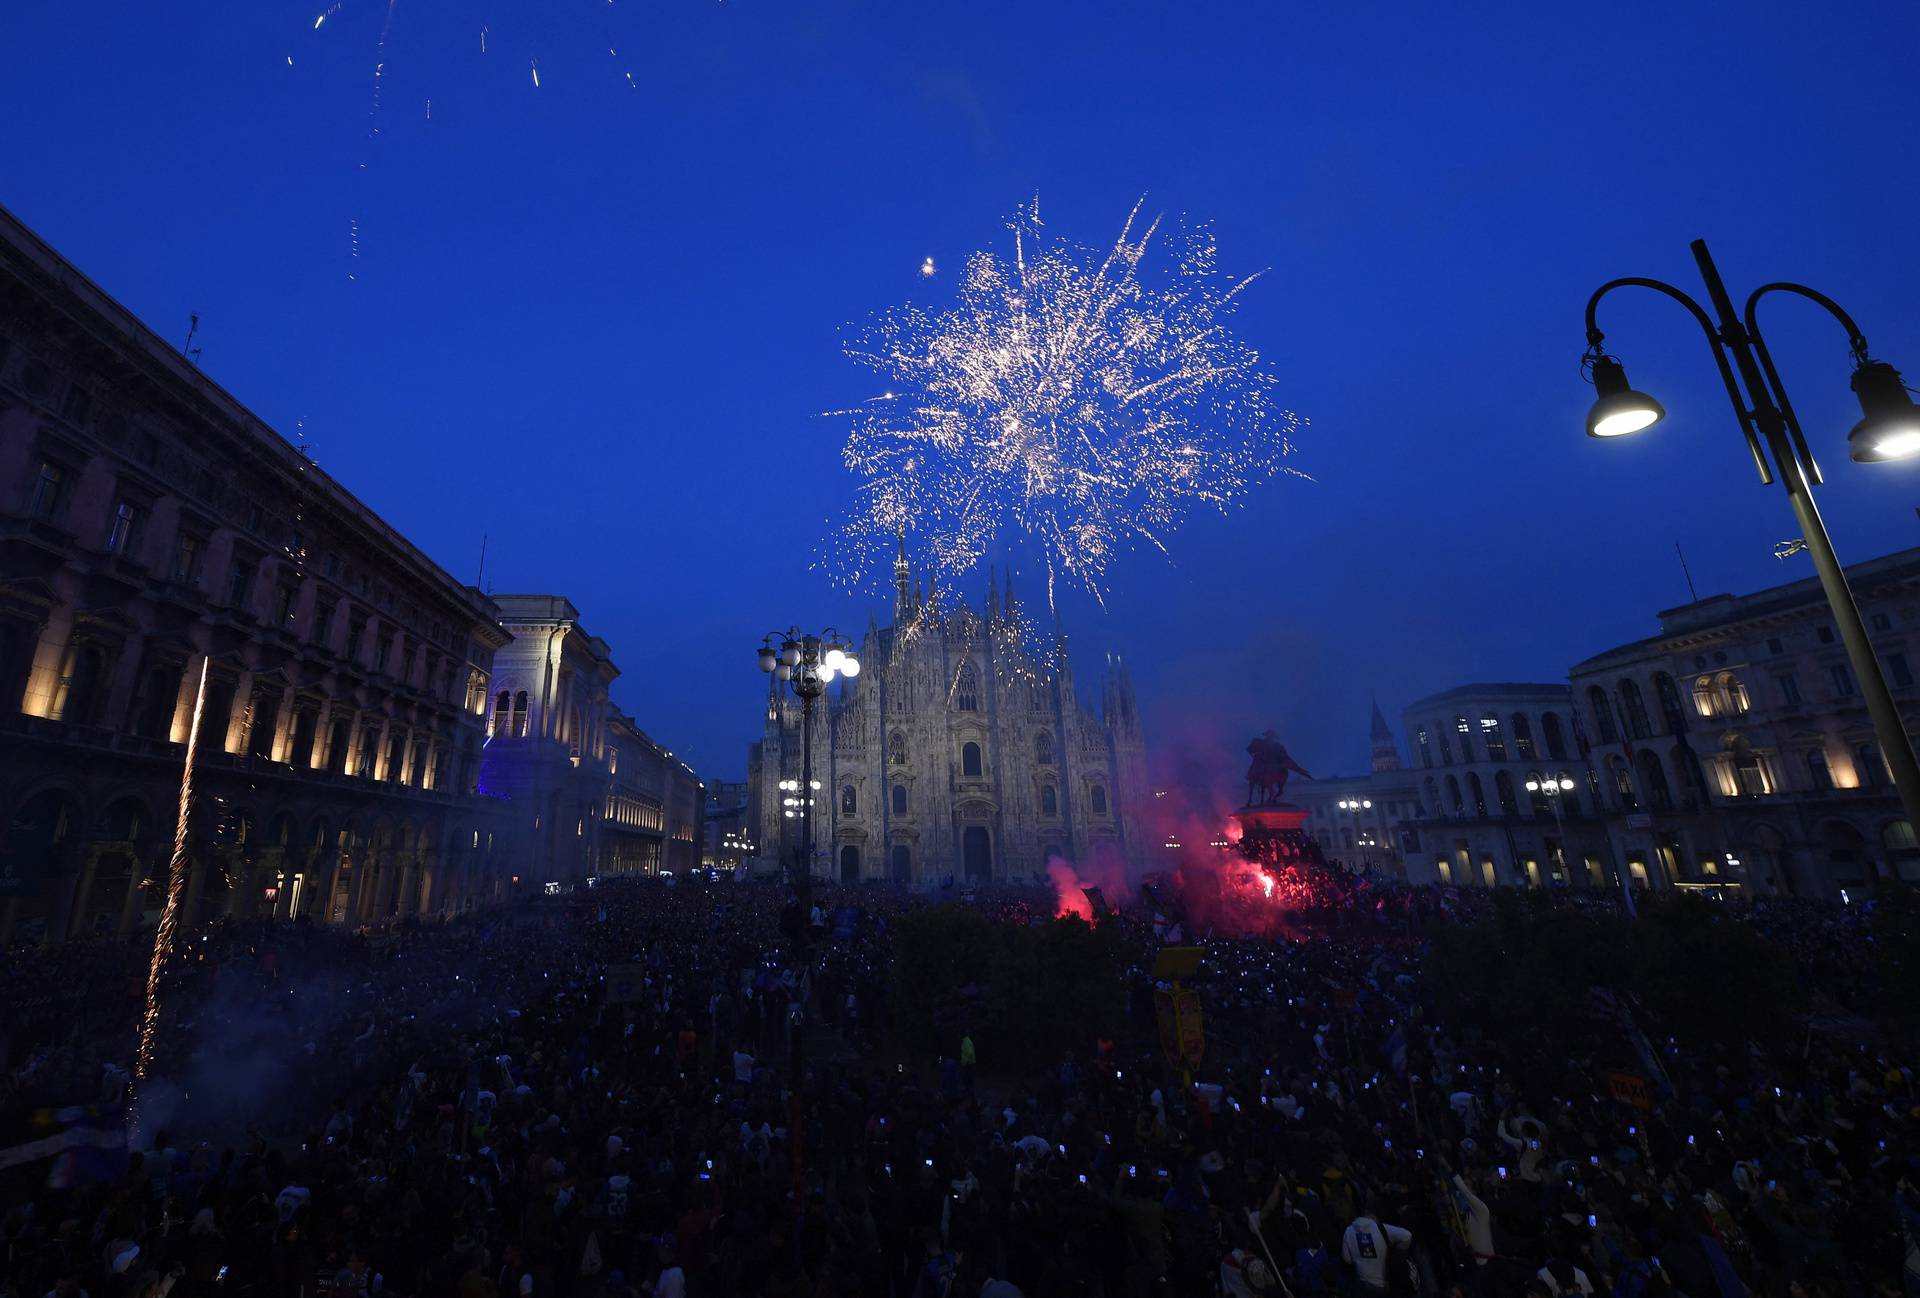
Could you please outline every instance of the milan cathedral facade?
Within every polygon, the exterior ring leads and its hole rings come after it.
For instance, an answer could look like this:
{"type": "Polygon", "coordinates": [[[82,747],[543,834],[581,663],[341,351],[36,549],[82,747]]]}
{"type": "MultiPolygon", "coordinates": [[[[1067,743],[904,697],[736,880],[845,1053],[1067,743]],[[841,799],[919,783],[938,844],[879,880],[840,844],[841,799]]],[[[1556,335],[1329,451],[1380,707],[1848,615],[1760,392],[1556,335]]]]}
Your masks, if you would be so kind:
{"type": "MultiPolygon", "coordinates": [[[[1079,862],[1120,861],[1139,867],[1148,855],[1134,816],[1146,795],[1144,746],[1132,681],[1124,666],[1110,666],[1103,678],[1098,712],[1078,696],[1064,635],[1057,633],[1051,656],[1030,645],[1009,581],[1004,596],[994,578],[982,610],[943,607],[936,592],[923,597],[903,553],[895,565],[894,625],[868,627],[857,653],[865,670],[816,703],[813,717],[814,872],[847,882],[889,880],[905,886],[932,887],[946,883],[1023,882],[1042,877],[1049,854],[1079,862]]],[[[776,681],[767,701],[764,739],[752,747],[749,764],[760,856],[785,862],[798,850],[800,821],[784,814],[780,781],[801,779],[802,705],[776,681]]]]}

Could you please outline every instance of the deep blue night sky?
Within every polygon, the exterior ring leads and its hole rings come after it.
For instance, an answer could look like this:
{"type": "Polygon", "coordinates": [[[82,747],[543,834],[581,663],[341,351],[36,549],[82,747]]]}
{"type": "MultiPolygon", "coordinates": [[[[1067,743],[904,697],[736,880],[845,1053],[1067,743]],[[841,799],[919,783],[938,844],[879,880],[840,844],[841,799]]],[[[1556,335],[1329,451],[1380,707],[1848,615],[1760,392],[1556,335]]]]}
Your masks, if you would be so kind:
{"type": "MultiPolygon", "coordinates": [[[[640,0],[397,1],[386,47],[380,138],[366,138],[382,3],[346,0],[316,33],[317,1],[237,0],[82,11],[55,0],[0,5],[0,201],[164,335],[177,341],[198,309],[206,371],[286,434],[304,417],[319,462],[465,581],[489,532],[489,584],[570,595],[625,669],[615,697],[709,778],[739,778],[764,687],[750,650],[772,624],[866,621],[807,566],[824,517],[846,498],[837,425],[814,414],[872,394],[872,380],[839,354],[841,324],[952,284],[916,278],[924,255],[954,269],[1037,190],[1050,230],[1093,245],[1110,241],[1132,200],[1215,224],[1227,270],[1271,268],[1239,318],[1310,425],[1296,461],[1316,481],[1276,483],[1233,518],[1202,520],[1163,558],[1126,563],[1109,611],[1065,605],[1084,687],[1106,648],[1129,656],[1158,741],[1275,726],[1316,771],[1361,766],[1369,691],[1387,707],[1471,679],[1561,678],[1570,662],[1654,630],[1653,612],[1686,600],[1676,540],[1702,595],[1811,574],[1806,560],[1775,561],[1773,543],[1796,534],[1781,492],[1756,485],[1696,327],[1651,293],[1614,297],[1602,319],[1635,384],[1663,398],[1671,416],[1652,436],[1598,445],[1582,436],[1581,309],[1593,286],[1618,274],[1658,275],[1697,289],[1686,244],[1706,236],[1737,296],[1768,278],[1806,279],[1850,307],[1879,354],[1920,378],[1918,9],[1911,5],[1359,5],[640,0]]],[[[1843,335],[1811,306],[1781,298],[1766,317],[1774,350],[1831,478],[1822,499],[1843,558],[1918,543],[1916,466],[1849,467],[1841,438],[1854,419],[1843,335]]]]}

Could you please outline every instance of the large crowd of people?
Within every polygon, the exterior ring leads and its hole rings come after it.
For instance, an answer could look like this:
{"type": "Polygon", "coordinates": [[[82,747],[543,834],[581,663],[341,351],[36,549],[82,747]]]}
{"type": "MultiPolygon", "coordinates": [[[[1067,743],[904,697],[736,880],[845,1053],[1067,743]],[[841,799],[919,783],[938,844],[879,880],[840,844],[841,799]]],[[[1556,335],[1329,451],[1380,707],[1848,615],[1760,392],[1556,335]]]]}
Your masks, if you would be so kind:
{"type": "MultiPolygon", "coordinates": [[[[148,947],[97,943],[6,953],[1,1010],[0,1297],[240,1294],[495,1298],[1190,1296],[1280,1294],[1843,1296],[1920,1293],[1915,1080],[1909,1060],[1858,1016],[1797,1033],[1793,1049],[1703,1048],[1610,1005],[1551,1040],[1439,1005],[1431,936],[1486,905],[1485,895],[1355,889],[1276,933],[1240,938],[1195,931],[1206,1049],[1190,1071],[1161,1045],[1151,954],[1168,929],[1144,907],[1099,920],[1126,927],[1139,961],[1114,984],[1119,1033],[1035,1044],[1044,1066],[996,1061],[962,1029],[935,1058],[901,1051],[888,975],[903,913],[930,900],[888,891],[823,889],[807,915],[776,885],[640,882],[379,933],[230,923],[185,936],[167,972],[153,1079],[129,1090],[148,947]]],[[[1858,911],[1801,902],[1745,910],[1839,1006],[1859,1003],[1858,911]]],[[[967,898],[999,923],[1049,922],[1050,897],[1009,893],[967,898]]]]}

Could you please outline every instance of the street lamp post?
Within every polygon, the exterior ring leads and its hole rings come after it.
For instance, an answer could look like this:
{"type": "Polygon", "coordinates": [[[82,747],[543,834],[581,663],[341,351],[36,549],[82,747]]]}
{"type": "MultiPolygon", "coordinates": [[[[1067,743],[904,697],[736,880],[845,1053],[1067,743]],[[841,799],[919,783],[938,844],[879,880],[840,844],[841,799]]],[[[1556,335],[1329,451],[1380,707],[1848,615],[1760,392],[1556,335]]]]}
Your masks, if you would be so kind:
{"type": "MultiPolygon", "coordinates": [[[[782,780],[783,816],[801,821],[801,843],[788,874],[796,913],[791,939],[796,989],[804,1010],[810,971],[812,876],[812,811],[819,784],[812,776],[811,725],[813,707],[836,675],[854,679],[862,669],[849,640],[830,627],[818,635],[792,628],[767,634],[757,652],[760,669],[791,688],[802,704],[802,774],[800,780],[782,780]]],[[[790,1062],[792,1074],[790,1133],[790,1158],[796,1186],[803,1184],[804,1152],[805,1025],[793,1033],[790,1062]]]]}
{"type": "Polygon", "coordinates": [[[1585,317],[1588,346],[1582,363],[1598,394],[1586,424],[1590,437],[1611,438],[1643,430],[1665,416],[1659,401],[1631,389],[1620,361],[1605,351],[1595,312],[1602,298],[1617,287],[1651,288],[1682,304],[1702,327],[1762,485],[1778,479],[1787,494],[1841,636],[1909,822],[1920,826],[1920,767],[1810,489],[1823,480],[1757,324],[1757,305],[1770,292],[1790,292],[1821,305],[1846,329],[1855,366],[1851,382],[1864,416],[1848,434],[1849,457],[1858,463],[1902,459],[1920,455],[1920,414],[1894,368],[1869,356],[1866,340],[1846,311],[1821,292],[1794,282],[1765,283],[1747,298],[1743,317],[1738,315],[1703,240],[1691,244],[1715,317],[1681,289],[1657,280],[1630,276],[1605,283],[1588,300],[1585,317]]]}
{"type": "Polygon", "coordinates": [[[790,688],[802,703],[802,773],[799,781],[781,780],[784,817],[800,819],[801,838],[796,860],[790,864],[789,878],[800,917],[796,949],[803,950],[811,906],[813,805],[820,786],[812,775],[811,732],[813,706],[836,676],[857,678],[861,664],[851,652],[851,642],[831,627],[818,635],[791,628],[784,632],[768,633],[758,651],[759,668],[790,688]]]}
{"type": "Polygon", "coordinates": [[[1365,810],[1371,810],[1373,805],[1370,799],[1355,798],[1338,800],[1338,807],[1352,816],[1355,830],[1355,841],[1362,854],[1363,871],[1370,871],[1371,866],[1369,849],[1372,843],[1361,821],[1361,813],[1365,810]]]}

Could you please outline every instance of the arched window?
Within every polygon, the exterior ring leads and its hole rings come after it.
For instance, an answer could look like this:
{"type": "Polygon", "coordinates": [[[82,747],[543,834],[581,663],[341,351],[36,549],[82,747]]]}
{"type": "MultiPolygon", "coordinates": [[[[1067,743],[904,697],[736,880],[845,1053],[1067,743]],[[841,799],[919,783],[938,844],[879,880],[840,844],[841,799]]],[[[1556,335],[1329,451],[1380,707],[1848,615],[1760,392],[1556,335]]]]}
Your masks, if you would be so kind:
{"type": "Polygon", "coordinates": [[[977,674],[970,660],[961,666],[955,684],[955,706],[958,711],[973,712],[978,710],[978,699],[979,691],[977,674]]]}
{"type": "Polygon", "coordinates": [[[1868,742],[1857,746],[1854,754],[1857,781],[1860,787],[1877,788],[1885,785],[1889,778],[1885,762],[1876,744],[1868,742]]]}
{"type": "Polygon", "coordinates": [[[1416,736],[1416,742],[1423,768],[1431,769],[1434,764],[1429,732],[1425,726],[1417,727],[1416,736]]]}
{"type": "Polygon", "coordinates": [[[1807,753],[1805,759],[1812,788],[1816,790],[1831,790],[1835,786],[1825,750],[1816,748],[1807,753]]]}
{"type": "Polygon", "coordinates": [[[891,869],[894,882],[898,884],[910,883],[912,876],[911,853],[910,848],[905,845],[894,845],[891,854],[891,869]]]}
{"type": "Polygon", "coordinates": [[[1641,749],[1637,758],[1643,783],[1652,809],[1659,811],[1672,810],[1673,802],[1668,782],[1657,754],[1651,749],[1641,749]]]}
{"type": "Polygon", "coordinates": [[[1035,760],[1037,764],[1046,765],[1052,764],[1054,760],[1053,742],[1050,734],[1045,731],[1039,731],[1035,736],[1035,760]]]}
{"type": "Polygon", "coordinates": [[[525,689],[517,692],[514,698],[511,732],[515,737],[525,737],[528,733],[528,696],[525,689]]]}
{"type": "Polygon", "coordinates": [[[1439,746],[1443,765],[1450,766],[1454,764],[1454,755],[1448,731],[1444,726],[1438,726],[1439,736],[1439,746]]]}
{"type": "Polygon", "coordinates": [[[1658,672],[1653,678],[1658,705],[1670,732],[1677,735],[1685,732],[1685,716],[1678,689],[1673,678],[1665,672],[1658,672]]]}
{"type": "Polygon", "coordinates": [[[1474,761],[1470,724],[1465,717],[1457,715],[1452,721],[1456,733],[1462,762],[1469,763],[1474,761]]]}
{"type": "Polygon", "coordinates": [[[1425,781],[1426,804],[1432,807],[1438,812],[1442,807],[1437,784],[1433,777],[1428,777],[1425,781]]]}
{"type": "Polygon", "coordinates": [[[1619,807],[1628,811],[1636,809],[1638,805],[1631,777],[1631,773],[1624,757],[1618,754],[1614,754],[1608,757],[1608,768],[1619,807]]]}
{"type": "Polygon", "coordinates": [[[1093,784],[1090,791],[1090,806],[1094,815],[1105,815],[1107,811],[1107,797],[1105,787],[1100,784],[1093,784]]]}
{"type": "Polygon", "coordinates": [[[1546,754],[1550,759],[1565,760],[1566,752],[1561,723],[1555,712],[1545,712],[1541,719],[1542,738],[1546,748],[1546,754]]]}
{"type": "Polygon", "coordinates": [[[1519,812],[1513,780],[1509,771],[1501,770],[1495,775],[1496,796],[1499,802],[1503,815],[1516,818],[1519,812]]]}
{"type": "Polygon", "coordinates": [[[1487,801],[1482,782],[1477,773],[1469,773],[1468,778],[1468,787],[1471,799],[1473,815],[1484,818],[1487,814],[1487,801]]]}
{"type": "Polygon", "coordinates": [[[1731,786],[1725,790],[1731,796],[1762,796],[1772,792],[1772,776],[1765,763],[1744,736],[1734,735],[1726,743],[1725,748],[1732,775],[1731,786]]]}
{"type": "Polygon", "coordinates": [[[509,691],[501,690],[496,697],[489,734],[498,735],[510,733],[508,728],[511,708],[511,697],[509,691]]]}
{"type": "Polygon", "coordinates": [[[1619,743],[1619,735],[1611,708],[1605,692],[1600,686],[1593,686],[1588,689],[1588,703],[1595,720],[1597,733],[1602,743],[1615,744],[1619,743]]]}
{"type": "Polygon", "coordinates": [[[1742,714],[1751,710],[1750,699],[1744,685],[1734,672],[1722,672],[1716,683],[1718,692],[1728,711],[1733,714],[1742,714]]]}
{"type": "Polygon", "coordinates": [[[906,815],[908,810],[908,793],[905,784],[895,784],[892,788],[891,800],[892,806],[892,813],[896,815],[906,815]]]}
{"type": "Polygon", "coordinates": [[[903,766],[908,763],[908,754],[907,741],[904,732],[896,731],[889,736],[888,759],[892,765],[903,766]]]}
{"type": "Polygon", "coordinates": [[[962,775],[970,777],[979,777],[982,773],[982,753],[979,743],[969,741],[962,746],[962,775]]]}
{"type": "Polygon", "coordinates": [[[1450,774],[1446,778],[1446,784],[1448,796],[1448,803],[1455,816],[1464,816],[1465,810],[1462,799],[1460,786],[1456,777],[1450,774]]]}
{"type": "Polygon", "coordinates": [[[1706,676],[1700,676],[1694,683],[1692,691],[1695,710],[1701,717],[1712,717],[1718,715],[1720,708],[1714,694],[1712,679],[1706,676]]]}
{"type": "Polygon", "coordinates": [[[1055,787],[1050,783],[1042,786],[1041,795],[1041,811],[1043,815],[1052,816],[1058,814],[1058,796],[1055,787]]]}
{"type": "Polygon", "coordinates": [[[1525,713],[1515,713],[1511,719],[1511,723],[1516,757],[1521,760],[1534,760],[1537,756],[1535,744],[1529,720],[1525,713]]]}
{"type": "Polygon", "coordinates": [[[854,785],[848,784],[841,789],[840,810],[842,815],[857,815],[857,793],[854,785]]]}
{"type": "Polygon", "coordinates": [[[1488,761],[1504,761],[1506,757],[1506,747],[1499,719],[1489,712],[1480,719],[1481,736],[1486,752],[1488,761]]]}
{"type": "Polygon", "coordinates": [[[1622,720],[1630,737],[1636,739],[1647,738],[1650,732],[1648,717],[1643,697],[1636,681],[1622,678],[1618,687],[1622,713],[1622,720]]]}

